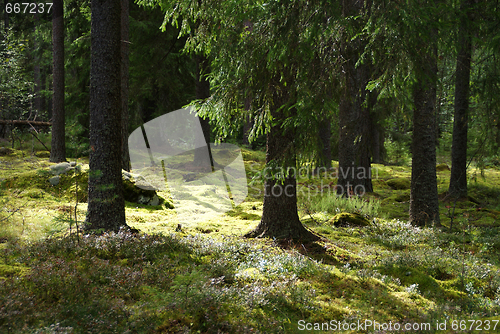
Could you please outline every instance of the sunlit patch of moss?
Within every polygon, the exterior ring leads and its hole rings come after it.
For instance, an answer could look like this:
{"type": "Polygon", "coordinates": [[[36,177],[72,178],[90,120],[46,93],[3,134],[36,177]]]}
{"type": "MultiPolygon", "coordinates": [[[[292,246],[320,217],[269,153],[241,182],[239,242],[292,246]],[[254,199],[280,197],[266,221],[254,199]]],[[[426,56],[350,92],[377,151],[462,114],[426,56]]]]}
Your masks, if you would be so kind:
{"type": "Polygon", "coordinates": [[[241,148],[241,152],[244,160],[246,161],[265,162],[266,158],[266,153],[263,151],[256,151],[243,148],[241,148]]]}
{"type": "Polygon", "coordinates": [[[2,263],[0,259],[0,280],[2,279],[6,279],[10,277],[15,277],[13,276],[21,277],[29,273],[29,267],[24,266],[20,265],[11,265],[2,263]]]}
{"type": "Polygon", "coordinates": [[[225,213],[227,216],[234,217],[244,220],[259,220],[261,219],[261,215],[255,214],[257,213],[247,212],[242,206],[238,206],[233,209],[225,213]]]}
{"type": "Polygon", "coordinates": [[[390,189],[390,188],[386,181],[382,179],[373,179],[372,182],[373,187],[377,189],[377,190],[382,189],[390,189]]]}

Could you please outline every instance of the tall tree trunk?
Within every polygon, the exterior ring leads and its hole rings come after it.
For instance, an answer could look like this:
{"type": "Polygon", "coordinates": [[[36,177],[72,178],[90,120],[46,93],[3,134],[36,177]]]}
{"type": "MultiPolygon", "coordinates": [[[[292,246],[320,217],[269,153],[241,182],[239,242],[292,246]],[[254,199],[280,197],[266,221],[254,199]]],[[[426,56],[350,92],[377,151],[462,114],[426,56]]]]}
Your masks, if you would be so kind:
{"type": "MultiPolygon", "coordinates": [[[[9,21],[9,16],[7,12],[8,11],[4,11],[4,17],[3,15],[4,25],[4,31],[8,31],[10,22],[9,21]]],[[[6,8],[7,3],[9,3],[9,0],[4,0],[3,4],[3,8],[6,8]]]]}
{"type": "Polygon", "coordinates": [[[372,118],[371,120],[371,124],[372,144],[372,162],[376,164],[380,164],[382,161],[382,152],[381,147],[383,143],[381,140],[381,132],[379,128],[379,126],[372,118]]]}
{"type": "Polygon", "coordinates": [[[458,53],[456,66],[455,85],[454,118],[452,145],[452,163],[449,190],[449,195],[453,198],[467,197],[467,143],[468,121],[469,97],[470,69],[472,50],[472,41],[470,29],[470,24],[471,18],[469,13],[472,0],[463,0],[460,11],[464,12],[460,22],[458,34],[458,53]]]}
{"type": "Polygon", "coordinates": [[[319,156],[316,168],[316,171],[320,172],[320,168],[325,168],[327,169],[331,167],[332,156],[331,151],[331,123],[329,119],[325,117],[321,122],[318,131],[318,146],[319,156]]]}
{"type": "Polygon", "coordinates": [[[356,109],[357,92],[355,80],[355,61],[354,56],[350,46],[345,42],[342,52],[345,59],[343,66],[344,81],[343,84],[343,91],[339,106],[339,132],[338,153],[339,165],[337,187],[337,191],[339,195],[349,196],[349,189],[355,188],[355,176],[352,172],[355,168],[355,158],[356,160],[355,147],[356,131],[358,123],[358,113],[356,109]]]}
{"type": "Polygon", "coordinates": [[[38,29],[39,31],[40,18],[38,13],[35,13],[34,16],[35,23],[34,32],[34,57],[33,61],[34,65],[34,91],[33,102],[35,113],[32,119],[35,121],[42,109],[42,98],[40,94],[41,90],[41,79],[40,54],[39,36],[38,29]]]}
{"type": "Polygon", "coordinates": [[[120,26],[121,0],[93,0],[91,6],[92,19],[91,24],[91,70],[90,93],[90,151],[88,194],[87,229],[100,229],[117,231],[120,227],[125,226],[125,212],[122,181],[122,169],[121,100],[120,96],[121,90],[120,78],[121,74],[121,31],[120,26]]]}
{"type": "Polygon", "coordinates": [[[130,172],[130,160],[128,144],[128,137],[129,133],[128,128],[129,119],[128,102],[128,92],[129,70],[129,0],[121,0],[121,95],[122,117],[122,169],[130,172]]]}
{"type": "Polygon", "coordinates": [[[410,205],[409,215],[410,221],[413,225],[419,226],[423,226],[434,223],[436,226],[440,226],[439,208],[437,188],[436,165],[436,124],[435,109],[436,97],[437,65],[437,47],[435,41],[428,49],[415,65],[417,69],[416,80],[413,89],[414,108],[413,117],[412,161],[410,205]]]}
{"type": "MultiPolygon", "coordinates": [[[[208,146],[197,148],[194,153],[194,158],[193,165],[205,168],[207,172],[213,170],[213,161],[210,148],[210,125],[208,117],[204,118],[199,117],[200,122],[204,138],[196,138],[197,142],[205,141],[208,146]]],[[[195,85],[196,89],[196,99],[205,99],[210,97],[210,82],[205,76],[208,72],[209,68],[208,65],[208,61],[206,57],[197,55],[195,56],[196,62],[196,81],[195,85]]]]}
{"type": "MultiPolygon", "coordinates": [[[[370,68],[367,64],[356,65],[365,44],[359,40],[352,41],[346,32],[342,42],[341,50],[344,61],[342,66],[343,78],[343,92],[339,107],[339,165],[337,187],[337,193],[347,197],[354,193],[362,194],[373,190],[371,179],[370,158],[370,149],[371,141],[369,129],[370,110],[364,104],[367,92],[366,86],[370,78],[370,68]]],[[[359,15],[363,9],[364,1],[348,0],[343,2],[343,16],[359,15]]]]}
{"type": "MultiPolygon", "coordinates": [[[[360,124],[357,135],[358,141],[356,147],[356,163],[357,167],[356,182],[360,191],[364,193],[369,192],[373,192],[373,188],[371,176],[371,152],[372,138],[371,105],[369,101],[365,107],[360,99],[360,109],[361,115],[360,120],[360,124]]],[[[365,81],[360,89],[365,89],[368,80],[365,81]]]]}
{"type": "MultiPolygon", "coordinates": [[[[306,229],[299,220],[297,206],[297,185],[295,175],[292,173],[284,179],[283,183],[267,175],[265,180],[264,191],[263,211],[261,220],[256,229],[248,233],[245,237],[267,237],[279,239],[317,240],[318,237],[306,229]]],[[[286,169],[288,167],[295,170],[296,166],[295,161],[295,155],[293,151],[293,145],[295,133],[293,129],[282,129],[283,122],[286,118],[285,111],[276,111],[288,101],[288,98],[281,98],[275,96],[271,114],[276,123],[272,126],[267,134],[266,157],[266,165],[270,166],[275,163],[282,167],[283,163],[286,169]]],[[[275,174],[279,170],[273,169],[275,174]]]]}
{"type": "Polygon", "coordinates": [[[65,127],[64,92],[65,88],[64,63],[64,31],[63,8],[63,0],[54,0],[53,5],[53,64],[53,99],[52,122],[52,133],[50,162],[61,162],[66,161],[65,142],[65,127]]]}
{"type": "Polygon", "coordinates": [[[363,105],[367,92],[365,88],[369,78],[368,74],[370,69],[365,65],[361,65],[357,68],[354,66],[358,58],[350,51],[345,52],[349,58],[344,65],[344,93],[341,99],[339,109],[339,164],[337,188],[337,193],[346,196],[353,192],[360,194],[373,191],[371,179],[371,156],[370,149],[372,137],[371,138],[370,117],[370,107],[363,105]]]}

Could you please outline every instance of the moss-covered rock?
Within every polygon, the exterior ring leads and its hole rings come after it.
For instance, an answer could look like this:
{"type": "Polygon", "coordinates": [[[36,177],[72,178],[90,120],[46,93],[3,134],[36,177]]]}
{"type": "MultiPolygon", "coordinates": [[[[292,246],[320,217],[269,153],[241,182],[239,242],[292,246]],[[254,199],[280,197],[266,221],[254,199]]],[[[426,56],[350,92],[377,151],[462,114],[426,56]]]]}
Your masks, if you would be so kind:
{"type": "Polygon", "coordinates": [[[389,188],[385,180],[381,179],[374,179],[373,178],[372,183],[375,189],[376,188],[385,189],[389,188]]]}
{"type": "Polygon", "coordinates": [[[398,192],[394,197],[394,201],[401,203],[402,202],[408,202],[410,199],[410,191],[408,190],[404,190],[406,191],[398,192]]]}
{"type": "Polygon", "coordinates": [[[140,188],[136,186],[134,180],[129,178],[123,180],[123,185],[124,197],[126,201],[142,204],[157,206],[163,203],[163,199],[159,197],[154,189],[146,189],[140,188]]]}
{"type": "Polygon", "coordinates": [[[46,194],[42,189],[35,188],[31,188],[21,193],[20,196],[24,198],[31,198],[35,199],[44,198],[46,194]]]}
{"type": "Polygon", "coordinates": [[[48,151],[37,151],[39,152],[35,152],[35,156],[39,158],[50,158],[50,152],[48,151]]]}
{"type": "Polygon", "coordinates": [[[450,167],[445,163],[441,163],[443,164],[438,164],[436,167],[436,171],[440,172],[443,171],[449,171],[450,169],[450,167]]]}
{"type": "Polygon", "coordinates": [[[5,147],[0,147],[0,156],[4,156],[9,155],[13,153],[13,150],[10,149],[5,147]]]}
{"type": "Polygon", "coordinates": [[[347,213],[343,212],[345,213],[340,213],[336,215],[331,219],[330,219],[329,223],[337,227],[346,226],[361,226],[361,227],[370,225],[370,223],[367,218],[366,219],[363,215],[356,213],[347,213]]]}
{"type": "Polygon", "coordinates": [[[409,179],[403,178],[395,178],[393,179],[387,180],[386,183],[389,186],[393,189],[398,190],[403,190],[410,189],[411,184],[409,179]]]}

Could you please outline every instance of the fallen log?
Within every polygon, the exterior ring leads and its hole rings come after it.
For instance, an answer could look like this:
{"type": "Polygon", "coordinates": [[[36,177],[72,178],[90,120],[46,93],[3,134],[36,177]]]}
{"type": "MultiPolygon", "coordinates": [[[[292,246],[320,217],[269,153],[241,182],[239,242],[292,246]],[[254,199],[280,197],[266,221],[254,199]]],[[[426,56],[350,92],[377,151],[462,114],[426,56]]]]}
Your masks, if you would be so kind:
{"type": "Polygon", "coordinates": [[[45,126],[50,126],[52,125],[51,122],[34,121],[24,120],[0,120],[0,124],[4,124],[21,125],[26,125],[45,126]]]}

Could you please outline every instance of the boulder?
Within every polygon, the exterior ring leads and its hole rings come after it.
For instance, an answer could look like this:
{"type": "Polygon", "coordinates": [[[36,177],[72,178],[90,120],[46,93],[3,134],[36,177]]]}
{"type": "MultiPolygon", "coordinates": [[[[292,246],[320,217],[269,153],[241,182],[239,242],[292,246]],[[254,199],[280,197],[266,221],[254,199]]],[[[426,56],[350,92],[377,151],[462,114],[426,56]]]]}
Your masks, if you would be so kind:
{"type": "Polygon", "coordinates": [[[66,174],[67,172],[76,169],[74,168],[78,168],[78,171],[82,171],[80,165],[77,166],[76,162],[63,162],[50,166],[50,172],[54,175],[66,174]]]}
{"type": "Polygon", "coordinates": [[[55,186],[59,184],[60,180],[60,176],[59,175],[55,175],[57,176],[54,176],[50,178],[49,179],[49,183],[53,186],[55,186]]]}
{"type": "Polygon", "coordinates": [[[123,170],[122,172],[123,180],[124,196],[125,200],[130,202],[147,205],[155,206],[163,204],[169,209],[173,209],[174,207],[172,202],[164,199],[157,195],[155,188],[142,177],[143,176],[133,174],[123,170]],[[141,187],[137,186],[140,185],[141,187]]]}

